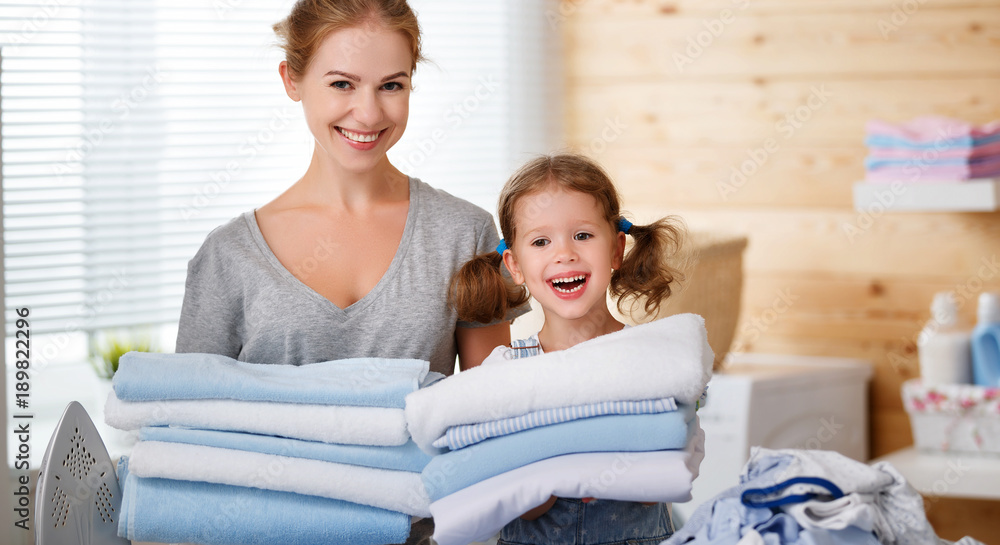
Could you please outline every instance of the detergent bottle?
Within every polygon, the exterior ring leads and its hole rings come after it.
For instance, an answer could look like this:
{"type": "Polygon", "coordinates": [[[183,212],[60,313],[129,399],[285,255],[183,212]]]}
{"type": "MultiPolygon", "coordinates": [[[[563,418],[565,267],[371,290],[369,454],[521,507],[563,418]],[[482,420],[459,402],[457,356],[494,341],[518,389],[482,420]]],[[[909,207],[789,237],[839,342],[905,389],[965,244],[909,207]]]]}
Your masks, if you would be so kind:
{"type": "Polygon", "coordinates": [[[1000,387],[1000,293],[981,293],[979,300],[978,311],[978,323],[973,331],[972,340],[973,376],[975,384],[988,387],[1000,387]]]}
{"type": "Polygon", "coordinates": [[[918,354],[922,383],[927,386],[958,383],[967,384],[972,382],[971,333],[967,327],[960,323],[957,304],[952,292],[941,292],[934,295],[931,307],[932,316],[920,334],[918,345],[918,354]]]}

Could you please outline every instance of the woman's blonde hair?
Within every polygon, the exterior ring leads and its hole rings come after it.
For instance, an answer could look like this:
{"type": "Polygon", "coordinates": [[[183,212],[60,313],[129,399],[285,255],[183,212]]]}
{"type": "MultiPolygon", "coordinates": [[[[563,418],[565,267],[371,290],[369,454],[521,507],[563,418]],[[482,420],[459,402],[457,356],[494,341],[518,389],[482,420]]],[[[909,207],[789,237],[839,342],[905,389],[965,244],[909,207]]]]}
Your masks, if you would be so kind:
{"type": "Polygon", "coordinates": [[[406,38],[410,46],[412,57],[411,76],[418,62],[422,60],[420,30],[416,15],[405,0],[298,0],[285,19],[273,25],[273,29],[279,38],[279,44],[284,50],[289,72],[295,78],[304,74],[318,46],[332,32],[369,23],[377,24],[391,31],[401,32],[406,38]]]}
{"type": "MultiPolygon", "coordinates": [[[[553,185],[593,196],[602,210],[604,217],[616,232],[623,217],[620,208],[620,196],[609,176],[595,161],[577,154],[560,154],[540,157],[526,164],[512,176],[501,191],[498,206],[498,217],[502,235],[510,245],[515,240],[517,228],[515,214],[518,201],[527,195],[541,191],[553,185]]],[[[619,311],[625,313],[624,304],[640,297],[645,297],[644,309],[647,314],[655,313],[672,292],[671,285],[683,277],[679,270],[670,265],[670,259],[676,255],[681,245],[684,229],[678,217],[665,217],[647,225],[632,225],[628,232],[635,242],[625,255],[621,267],[612,274],[609,291],[616,300],[619,311]]],[[[495,251],[475,256],[456,273],[451,282],[451,299],[462,320],[487,323],[502,319],[512,309],[524,304],[528,296],[523,286],[515,286],[501,274],[501,255],[495,251]]]]}

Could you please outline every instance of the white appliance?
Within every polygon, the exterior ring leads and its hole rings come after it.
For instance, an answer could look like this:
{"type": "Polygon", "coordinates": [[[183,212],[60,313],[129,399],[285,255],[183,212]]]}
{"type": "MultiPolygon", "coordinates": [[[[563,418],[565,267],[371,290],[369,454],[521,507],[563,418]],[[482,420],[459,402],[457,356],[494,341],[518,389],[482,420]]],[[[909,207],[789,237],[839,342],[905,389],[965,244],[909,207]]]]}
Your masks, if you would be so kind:
{"type": "Polygon", "coordinates": [[[705,446],[706,454],[693,488],[693,501],[672,505],[677,527],[700,505],[725,490],[738,484],[741,471],[749,456],[751,446],[833,450],[859,461],[866,461],[868,456],[868,382],[872,374],[871,362],[855,359],[746,353],[730,355],[725,370],[716,372],[709,384],[706,405],[697,412],[706,435],[705,446]]]}

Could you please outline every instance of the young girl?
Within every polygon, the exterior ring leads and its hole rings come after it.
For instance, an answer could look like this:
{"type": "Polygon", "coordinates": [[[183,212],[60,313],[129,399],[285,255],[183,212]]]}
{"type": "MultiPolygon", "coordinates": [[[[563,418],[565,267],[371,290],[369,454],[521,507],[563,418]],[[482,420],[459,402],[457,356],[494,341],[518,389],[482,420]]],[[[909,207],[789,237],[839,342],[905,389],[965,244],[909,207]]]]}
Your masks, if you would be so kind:
{"type": "MultiPolygon", "coordinates": [[[[536,335],[514,342],[502,353],[505,358],[521,358],[564,349],[625,327],[609,311],[606,300],[609,287],[620,311],[643,298],[645,312],[654,313],[671,292],[671,284],[682,276],[666,262],[678,250],[682,230],[676,218],[663,218],[647,226],[633,225],[621,216],[619,195],[608,175],[595,162],[578,155],[559,155],[533,160],[513,176],[501,191],[498,212],[503,239],[496,251],[478,255],[461,269],[452,281],[452,296],[461,319],[489,324],[524,304],[529,294],[543,307],[544,325],[536,335]],[[502,262],[517,285],[512,285],[501,274],[502,262]],[[632,236],[635,244],[625,256],[626,236],[632,236]]],[[[504,527],[499,543],[534,544],[573,543],[576,536],[582,536],[585,543],[658,543],[674,532],[667,505],[555,497],[504,527]]]]}

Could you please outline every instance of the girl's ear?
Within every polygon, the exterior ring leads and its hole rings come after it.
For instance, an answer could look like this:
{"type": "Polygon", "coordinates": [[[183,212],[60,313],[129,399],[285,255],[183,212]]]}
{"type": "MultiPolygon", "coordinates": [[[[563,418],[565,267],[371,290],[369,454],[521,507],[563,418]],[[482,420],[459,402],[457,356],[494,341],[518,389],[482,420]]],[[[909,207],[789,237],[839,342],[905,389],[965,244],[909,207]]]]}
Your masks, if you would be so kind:
{"type": "Polygon", "coordinates": [[[515,284],[522,284],[525,280],[518,267],[516,259],[511,250],[507,249],[502,256],[503,262],[504,264],[510,272],[515,284]]]}
{"type": "Polygon", "coordinates": [[[624,252],[626,244],[626,234],[620,231],[618,231],[616,236],[614,250],[613,248],[612,268],[616,270],[622,266],[624,252]]]}
{"type": "Polygon", "coordinates": [[[297,83],[291,76],[288,70],[288,66],[287,61],[281,61],[279,65],[279,71],[286,93],[292,100],[297,102],[301,100],[297,89],[297,83]]]}

